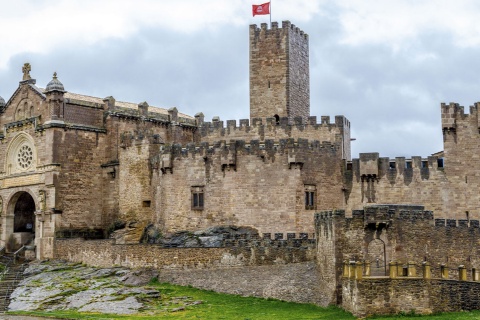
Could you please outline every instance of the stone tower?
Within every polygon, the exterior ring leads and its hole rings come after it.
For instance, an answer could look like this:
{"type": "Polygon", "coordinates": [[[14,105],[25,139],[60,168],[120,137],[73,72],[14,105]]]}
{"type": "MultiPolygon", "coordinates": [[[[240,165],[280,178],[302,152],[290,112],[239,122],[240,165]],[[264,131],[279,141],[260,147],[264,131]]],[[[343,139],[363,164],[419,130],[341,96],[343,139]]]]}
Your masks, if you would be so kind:
{"type": "Polygon", "coordinates": [[[250,25],[250,118],[273,118],[288,117],[291,124],[295,117],[302,117],[305,121],[310,114],[309,62],[308,35],[288,21],[282,21],[282,28],[278,28],[278,22],[272,22],[271,30],[267,28],[267,24],[263,23],[259,29],[256,25],[250,25]]]}

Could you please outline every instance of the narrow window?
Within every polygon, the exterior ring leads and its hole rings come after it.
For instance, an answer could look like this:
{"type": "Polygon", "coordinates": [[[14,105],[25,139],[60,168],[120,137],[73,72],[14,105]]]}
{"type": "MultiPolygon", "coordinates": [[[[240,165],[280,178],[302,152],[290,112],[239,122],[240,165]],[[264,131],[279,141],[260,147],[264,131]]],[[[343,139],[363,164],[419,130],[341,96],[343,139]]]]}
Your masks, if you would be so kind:
{"type": "Polygon", "coordinates": [[[428,161],[422,161],[421,164],[422,164],[422,168],[428,168],[428,161]]]}
{"type": "Polygon", "coordinates": [[[396,167],[396,163],[394,162],[389,162],[389,168],[391,169],[395,169],[396,167]]]}
{"type": "Polygon", "coordinates": [[[280,118],[278,114],[275,114],[274,116],[276,125],[279,125],[280,123],[280,118]]]}
{"type": "Polygon", "coordinates": [[[142,203],[142,207],[150,207],[151,205],[151,201],[149,200],[144,201],[142,203]]]}
{"type": "Polygon", "coordinates": [[[412,168],[412,162],[411,161],[407,161],[406,163],[405,161],[405,168],[410,169],[412,168]]]}
{"type": "Polygon", "coordinates": [[[314,185],[305,185],[305,209],[308,210],[315,210],[316,208],[316,186],[314,185]]]}
{"type": "Polygon", "coordinates": [[[440,159],[437,159],[438,168],[444,168],[444,159],[442,158],[438,158],[440,159]]]}
{"type": "Polygon", "coordinates": [[[202,186],[195,186],[191,188],[192,209],[195,210],[203,210],[204,208],[204,187],[202,186]]]}

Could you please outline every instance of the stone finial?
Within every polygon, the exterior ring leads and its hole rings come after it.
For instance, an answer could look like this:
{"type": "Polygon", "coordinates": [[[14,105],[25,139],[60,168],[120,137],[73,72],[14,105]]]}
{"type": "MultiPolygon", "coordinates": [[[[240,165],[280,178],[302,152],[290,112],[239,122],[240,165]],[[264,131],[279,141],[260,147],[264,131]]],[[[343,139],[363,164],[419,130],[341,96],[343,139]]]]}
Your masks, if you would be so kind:
{"type": "Polygon", "coordinates": [[[149,115],[148,114],[148,112],[149,104],[145,101],[143,102],[139,104],[138,103],[138,108],[140,115],[145,116],[149,115]]]}
{"type": "Polygon", "coordinates": [[[168,112],[170,119],[171,122],[177,122],[178,120],[178,109],[175,107],[171,107],[173,108],[168,109],[168,112]]]}
{"type": "Polygon", "coordinates": [[[30,62],[29,64],[28,62],[24,64],[22,68],[23,75],[23,79],[21,80],[30,80],[31,78],[30,74],[31,68],[30,62]]]}
{"type": "Polygon", "coordinates": [[[58,80],[56,71],[54,73],[51,81],[47,84],[45,92],[57,91],[61,92],[65,92],[63,84],[58,80]]]}

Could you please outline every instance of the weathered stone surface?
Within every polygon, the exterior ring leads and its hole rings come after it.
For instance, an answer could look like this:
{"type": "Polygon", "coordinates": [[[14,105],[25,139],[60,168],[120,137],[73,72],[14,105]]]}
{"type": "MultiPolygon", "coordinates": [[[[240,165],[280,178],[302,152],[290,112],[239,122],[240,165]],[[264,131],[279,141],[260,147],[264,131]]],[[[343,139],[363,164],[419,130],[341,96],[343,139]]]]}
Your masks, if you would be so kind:
{"type": "Polygon", "coordinates": [[[249,267],[225,269],[195,270],[179,270],[171,271],[167,270],[160,272],[158,278],[160,282],[168,282],[183,285],[191,285],[195,287],[221,292],[246,296],[253,296],[265,298],[272,298],[303,303],[312,303],[325,306],[328,305],[329,301],[318,288],[319,279],[315,263],[309,262],[307,263],[298,263],[282,265],[249,267]]]}
{"type": "Polygon", "coordinates": [[[26,277],[12,295],[9,311],[48,310],[55,310],[76,309],[82,312],[94,312],[124,314],[136,313],[144,306],[141,300],[146,297],[157,298],[161,295],[157,290],[147,289],[138,286],[148,282],[156,273],[146,272],[144,276],[140,271],[132,271],[121,268],[115,268],[99,269],[59,262],[54,263],[45,263],[31,264],[25,272],[26,277]],[[137,287],[125,286],[129,284],[137,287]]]}

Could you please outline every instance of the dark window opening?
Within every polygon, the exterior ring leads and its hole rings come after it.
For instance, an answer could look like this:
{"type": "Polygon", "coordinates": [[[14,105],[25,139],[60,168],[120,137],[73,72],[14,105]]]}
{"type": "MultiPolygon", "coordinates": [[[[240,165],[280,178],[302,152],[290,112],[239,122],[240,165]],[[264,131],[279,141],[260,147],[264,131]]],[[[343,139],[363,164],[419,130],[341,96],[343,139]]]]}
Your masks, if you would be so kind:
{"type": "Polygon", "coordinates": [[[313,185],[305,185],[305,209],[308,210],[315,210],[316,208],[316,187],[313,185]]]}
{"type": "Polygon", "coordinates": [[[442,158],[438,158],[440,159],[437,159],[438,168],[444,168],[444,159],[442,158]]]}
{"type": "Polygon", "coordinates": [[[275,121],[275,122],[278,126],[280,123],[280,118],[278,114],[276,114],[274,115],[275,121]]]}
{"type": "Polygon", "coordinates": [[[389,162],[389,168],[391,169],[395,169],[396,167],[396,163],[394,162],[389,162]]]}
{"type": "Polygon", "coordinates": [[[412,162],[411,161],[407,161],[406,163],[405,161],[405,168],[410,169],[412,168],[412,162]]]}
{"type": "Polygon", "coordinates": [[[151,201],[149,200],[144,201],[142,203],[142,207],[150,207],[151,205],[151,201]]]}
{"type": "Polygon", "coordinates": [[[18,199],[15,205],[14,218],[14,232],[26,232],[35,233],[35,218],[34,214],[35,210],[35,204],[33,199],[30,194],[26,193],[21,194],[18,199]]]}
{"type": "Polygon", "coordinates": [[[271,84],[269,79],[268,82],[268,88],[271,88],[271,84]]]}
{"type": "Polygon", "coordinates": [[[203,210],[204,208],[204,191],[203,187],[192,187],[192,209],[197,210],[203,210]]]}
{"type": "Polygon", "coordinates": [[[424,168],[428,168],[428,161],[422,161],[421,163],[421,167],[424,168]]]}
{"type": "Polygon", "coordinates": [[[350,171],[353,169],[353,166],[351,162],[347,163],[347,168],[346,169],[350,171]]]}

